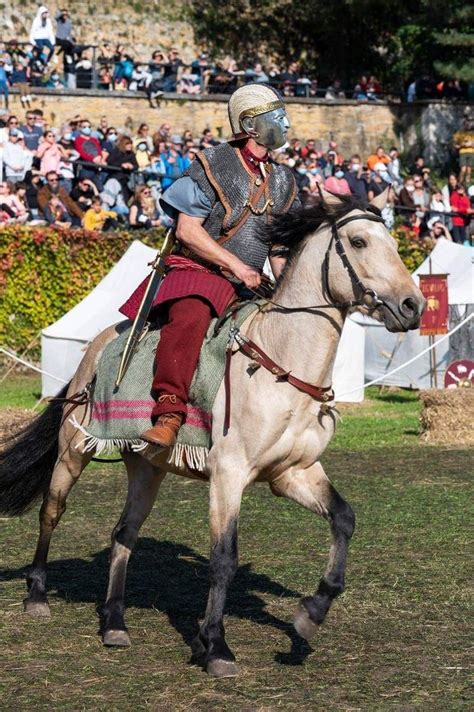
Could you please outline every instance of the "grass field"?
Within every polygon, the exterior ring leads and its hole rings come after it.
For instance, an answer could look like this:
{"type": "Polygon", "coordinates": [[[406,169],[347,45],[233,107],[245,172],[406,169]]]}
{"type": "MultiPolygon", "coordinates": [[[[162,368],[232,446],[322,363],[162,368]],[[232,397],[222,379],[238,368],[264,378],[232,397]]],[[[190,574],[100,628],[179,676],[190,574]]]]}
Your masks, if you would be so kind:
{"type": "MultiPolygon", "coordinates": [[[[286,710],[343,711],[408,710],[453,711],[473,708],[468,689],[469,544],[468,535],[471,457],[467,450],[419,445],[417,432],[419,404],[414,394],[399,392],[380,395],[373,389],[364,404],[342,407],[342,424],[323,462],[334,484],[355,508],[358,522],[349,560],[346,592],[337,601],[310,647],[292,632],[291,619],[299,597],[313,591],[326,563],[329,541],[327,523],[290,503],[274,497],[265,486],[254,487],[244,497],[240,533],[240,566],[228,603],[227,636],[241,666],[240,678],[215,681],[189,662],[189,644],[206,603],[208,538],[206,486],[176,478],[165,481],[159,501],[146,524],[129,567],[127,621],[134,646],[126,650],[104,649],[98,636],[97,604],[103,602],[106,584],[109,537],[124,500],[125,480],[120,464],[88,468],[70,497],[68,510],[53,539],[49,579],[52,620],[45,622],[27,618],[22,611],[25,566],[30,562],[36,541],[37,509],[20,519],[0,520],[1,553],[0,626],[0,710],[27,710],[286,710]]],[[[25,377],[1,385],[0,410],[6,406],[31,407],[38,389],[38,380],[25,377]]]]}

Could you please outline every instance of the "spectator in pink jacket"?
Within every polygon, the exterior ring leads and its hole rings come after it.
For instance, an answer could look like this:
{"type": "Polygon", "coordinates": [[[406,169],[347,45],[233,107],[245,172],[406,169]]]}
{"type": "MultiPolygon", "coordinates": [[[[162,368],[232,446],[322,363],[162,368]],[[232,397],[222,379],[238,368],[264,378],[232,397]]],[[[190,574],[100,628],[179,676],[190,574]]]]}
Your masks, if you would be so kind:
{"type": "Polygon", "coordinates": [[[49,130],[45,134],[42,141],[39,145],[37,151],[37,156],[40,160],[40,172],[44,175],[53,171],[57,173],[59,172],[60,164],[61,160],[67,158],[67,154],[63,147],[56,142],[53,132],[49,130]]]}
{"type": "Polygon", "coordinates": [[[336,194],[341,194],[350,195],[351,191],[349,185],[347,181],[344,177],[344,172],[341,166],[337,166],[334,174],[326,179],[324,184],[324,188],[329,191],[336,194]]]}

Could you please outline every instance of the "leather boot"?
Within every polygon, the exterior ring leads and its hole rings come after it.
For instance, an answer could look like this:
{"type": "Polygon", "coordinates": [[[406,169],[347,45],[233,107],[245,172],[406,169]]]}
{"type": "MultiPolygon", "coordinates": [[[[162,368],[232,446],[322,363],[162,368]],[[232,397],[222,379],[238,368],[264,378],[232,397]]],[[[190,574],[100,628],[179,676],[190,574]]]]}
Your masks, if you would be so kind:
{"type": "Polygon", "coordinates": [[[173,446],[175,444],[178,432],[183,420],[183,415],[180,413],[167,413],[159,416],[154,426],[143,433],[141,438],[147,442],[166,448],[173,446]]]}

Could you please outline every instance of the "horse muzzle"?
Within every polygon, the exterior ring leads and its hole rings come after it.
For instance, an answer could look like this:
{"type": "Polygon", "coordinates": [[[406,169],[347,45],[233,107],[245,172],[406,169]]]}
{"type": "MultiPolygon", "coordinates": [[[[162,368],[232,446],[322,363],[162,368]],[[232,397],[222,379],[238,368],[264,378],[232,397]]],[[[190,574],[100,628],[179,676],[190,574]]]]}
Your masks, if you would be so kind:
{"type": "Polygon", "coordinates": [[[396,305],[385,299],[382,304],[383,320],[388,331],[393,332],[403,332],[418,328],[425,305],[425,300],[421,295],[411,295],[402,297],[396,305]]]}

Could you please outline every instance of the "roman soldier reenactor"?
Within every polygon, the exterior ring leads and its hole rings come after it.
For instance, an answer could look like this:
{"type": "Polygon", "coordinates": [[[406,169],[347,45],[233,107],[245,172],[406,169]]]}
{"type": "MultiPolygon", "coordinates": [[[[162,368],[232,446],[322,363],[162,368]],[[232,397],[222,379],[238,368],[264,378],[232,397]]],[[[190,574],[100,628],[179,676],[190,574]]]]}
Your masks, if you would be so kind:
{"type": "MultiPolygon", "coordinates": [[[[262,237],[264,226],[269,223],[274,215],[288,212],[297,202],[297,188],[291,170],[269,158],[268,151],[285,145],[290,125],[282,99],[276,90],[261,84],[248,84],[236,90],[230,98],[228,108],[233,137],[231,141],[203,150],[183,176],[165,191],[162,198],[163,208],[176,214],[176,249],[166,260],[166,275],[154,300],[152,313],[160,317],[161,335],[156,354],[156,368],[153,385],[156,404],[152,413],[153,426],[142,435],[145,441],[165,447],[173,445],[186,413],[189,390],[198,361],[201,347],[212,318],[221,315],[242,286],[255,290],[260,286],[263,266],[271,248],[262,237]]],[[[120,310],[129,318],[135,317],[146,286],[143,282],[120,310]]],[[[283,267],[282,257],[269,257],[276,278],[283,267]]]]}

